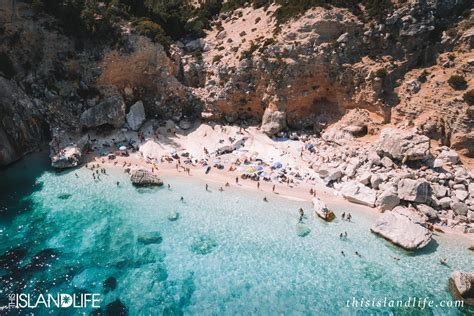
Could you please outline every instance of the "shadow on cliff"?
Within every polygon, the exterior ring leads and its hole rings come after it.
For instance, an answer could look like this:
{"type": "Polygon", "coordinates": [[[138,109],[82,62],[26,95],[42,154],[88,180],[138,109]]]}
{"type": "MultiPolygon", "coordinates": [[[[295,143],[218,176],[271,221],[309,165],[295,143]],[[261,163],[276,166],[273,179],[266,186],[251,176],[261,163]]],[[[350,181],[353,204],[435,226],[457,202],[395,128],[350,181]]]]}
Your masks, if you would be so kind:
{"type": "Polygon", "coordinates": [[[12,165],[0,169],[0,222],[12,220],[15,216],[28,211],[33,207],[30,197],[33,193],[42,189],[42,184],[38,180],[46,171],[51,171],[50,162],[48,155],[44,153],[34,153],[26,156],[12,165]]]}

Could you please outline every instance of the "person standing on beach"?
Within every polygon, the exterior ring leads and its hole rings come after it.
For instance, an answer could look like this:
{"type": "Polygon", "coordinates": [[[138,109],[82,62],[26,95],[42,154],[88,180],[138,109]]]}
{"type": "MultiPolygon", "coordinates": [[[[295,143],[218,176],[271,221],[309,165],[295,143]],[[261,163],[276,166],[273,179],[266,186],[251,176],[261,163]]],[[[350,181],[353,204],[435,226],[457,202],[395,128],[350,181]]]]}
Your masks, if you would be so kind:
{"type": "Polygon", "coordinates": [[[208,191],[208,184],[206,184],[206,191],[208,191]]]}
{"type": "Polygon", "coordinates": [[[236,184],[240,183],[239,182],[239,180],[237,176],[235,179],[236,184]]]}
{"type": "Polygon", "coordinates": [[[273,185],[272,190],[272,192],[275,192],[275,185],[273,185]]]}
{"type": "Polygon", "coordinates": [[[257,185],[257,189],[261,188],[260,187],[260,182],[258,180],[257,185]]]}

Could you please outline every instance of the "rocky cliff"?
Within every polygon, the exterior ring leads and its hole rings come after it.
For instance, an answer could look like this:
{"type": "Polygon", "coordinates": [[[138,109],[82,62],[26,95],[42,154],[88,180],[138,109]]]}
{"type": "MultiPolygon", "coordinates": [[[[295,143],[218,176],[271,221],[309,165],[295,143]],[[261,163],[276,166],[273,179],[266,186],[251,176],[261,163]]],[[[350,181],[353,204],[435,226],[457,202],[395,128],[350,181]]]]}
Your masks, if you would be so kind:
{"type": "MultiPolygon", "coordinates": [[[[455,149],[468,158],[474,156],[472,88],[474,17],[471,1],[436,1],[415,0],[406,2],[394,1],[383,14],[373,16],[363,0],[358,6],[316,5],[309,1],[308,7],[282,20],[282,5],[273,3],[262,5],[237,5],[215,13],[210,18],[210,26],[200,38],[185,36],[164,42],[157,36],[150,39],[154,24],[136,24],[136,18],[122,8],[106,1],[94,9],[88,35],[72,32],[46,9],[38,7],[28,1],[17,1],[16,12],[12,12],[10,3],[0,3],[0,165],[8,164],[59,135],[69,135],[52,143],[54,151],[76,141],[89,129],[129,128],[124,117],[136,101],[142,101],[146,118],[169,119],[183,123],[200,117],[235,124],[261,124],[264,131],[271,135],[287,129],[305,129],[330,136],[329,131],[342,127],[352,135],[376,134],[386,124],[402,127],[417,126],[427,136],[455,149]]],[[[337,132],[329,138],[346,137],[337,132]]],[[[81,12],[81,18],[87,17],[87,12],[81,12]]]]}

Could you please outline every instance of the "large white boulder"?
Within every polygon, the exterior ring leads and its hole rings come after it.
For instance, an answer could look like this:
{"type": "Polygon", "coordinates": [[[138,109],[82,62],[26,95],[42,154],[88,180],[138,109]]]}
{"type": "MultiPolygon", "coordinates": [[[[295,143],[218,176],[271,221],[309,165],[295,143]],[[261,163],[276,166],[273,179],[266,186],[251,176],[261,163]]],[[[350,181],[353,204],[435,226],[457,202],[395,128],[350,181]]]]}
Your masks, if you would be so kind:
{"type": "Polygon", "coordinates": [[[453,271],[451,274],[449,281],[450,289],[453,297],[459,300],[463,300],[466,304],[470,305],[474,305],[474,272],[453,271]]]}
{"type": "Polygon", "coordinates": [[[283,130],[286,126],[286,115],[284,112],[271,109],[270,107],[267,107],[262,118],[261,128],[263,132],[270,136],[272,136],[278,133],[283,130]]]}
{"type": "Polygon", "coordinates": [[[127,123],[132,130],[137,131],[139,130],[145,120],[145,113],[144,106],[142,101],[138,101],[130,107],[130,112],[126,115],[126,119],[127,123]]]}
{"type": "Polygon", "coordinates": [[[162,180],[151,172],[147,170],[141,169],[137,170],[134,170],[131,174],[131,182],[136,186],[162,186],[163,184],[162,180]]]}
{"type": "Polygon", "coordinates": [[[72,145],[61,149],[55,154],[51,156],[52,166],[56,168],[69,168],[78,166],[81,161],[82,157],[82,153],[81,149],[77,146],[72,145]]]}
{"type": "Polygon", "coordinates": [[[371,230],[374,233],[378,234],[396,245],[408,250],[414,250],[423,248],[431,241],[432,233],[426,228],[421,225],[415,217],[411,215],[411,211],[409,211],[404,207],[398,206],[394,210],[385,213],[372,225],[371,230]]]}
{"type": "Polygon", "coordinates": [[[407,131],[394,128],[384,128],[381,132],[378,151],[391,158],[399,160],[403,162],[411,160],[421,160],[429,157],[430,153],[430,142],[428,137],[418,134],[414,131],[407,131]]]}
{"type": "Polygon", "coordinates": [[[398,197],[403,200],[413,202],[423,203],[427,203],[431,198],[432,193],[432,189],[430,185],[427,181],[423,180],[415,180],[406,178],[399,181],[398,186],[398,197]]]}
{"type": "Polygon", "coordinates": [[[376,191],[369,188],[360,183],[353,181],[344,184],[341,190],[341,193],[344,198],[351,202],[369,206],[374,208],[376,200],[376,191]]]}
{"type": "Polygon", "coordinates": [[[400,199],[398,196],[395,188],[391,187],[382,192],[377,199],[376,204],[377,207],[382,211],[392,210],[392,209],[400,204],[400,199]]]}

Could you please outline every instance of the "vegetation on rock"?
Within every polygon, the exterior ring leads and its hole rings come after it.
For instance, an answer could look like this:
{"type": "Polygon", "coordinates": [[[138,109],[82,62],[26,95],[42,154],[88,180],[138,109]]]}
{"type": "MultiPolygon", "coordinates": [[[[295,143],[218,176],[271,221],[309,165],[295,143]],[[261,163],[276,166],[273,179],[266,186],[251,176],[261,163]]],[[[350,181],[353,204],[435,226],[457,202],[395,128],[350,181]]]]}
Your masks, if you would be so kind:
{"type": "Polygon", "coordinates": [[[463,76],[459,75],[453,75],[448,79],[448,83],[453,89],[458,90],[463,90],[467,88],[467,82],[463,76]]]}

